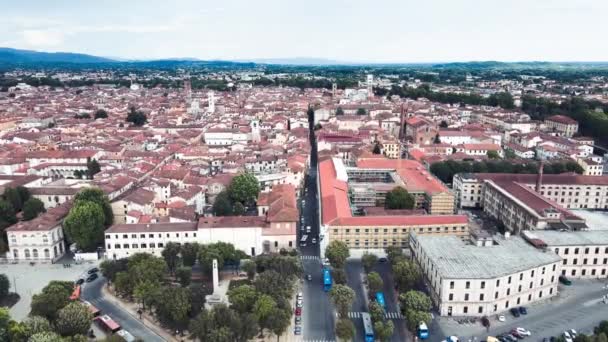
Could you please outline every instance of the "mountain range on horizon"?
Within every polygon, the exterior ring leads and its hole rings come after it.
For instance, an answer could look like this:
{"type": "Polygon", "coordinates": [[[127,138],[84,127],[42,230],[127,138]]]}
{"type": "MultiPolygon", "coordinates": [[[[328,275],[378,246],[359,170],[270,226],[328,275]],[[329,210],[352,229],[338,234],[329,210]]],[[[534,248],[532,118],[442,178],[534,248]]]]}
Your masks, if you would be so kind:
{"type": "MultiPolygon", "coordinates": [[[[0,47],[0,64],[16,65],[23,64],[50,64],[57,63],[80,64],[130,63],[143,65],[160,63],[173,64],[185,63],[206,64],[214,63],[240,65],[250,65],[254,64],[263,65],[312,66],[333,66],[398,65],[430,65],[442,67],[453,65],[483,65],[487,67],[515,64],[540,64],[563,63],[571,64],[580,62],[545,62],[541,61],[517,62],[482,61],[458,62],[424,62],[382,63],[372,63],[341,61],[331,59],[308,57],[274,58],[260,58],[225,60],[204,60],[192,57],[182,57],[155,59],[128,59],[120,57],[104,57],[81,53],[63,52],[48,52],[0,47]]],[[[607,62],[581,62],[585,64],[599,64],[603,66],[608,66],[607,62]]]]}

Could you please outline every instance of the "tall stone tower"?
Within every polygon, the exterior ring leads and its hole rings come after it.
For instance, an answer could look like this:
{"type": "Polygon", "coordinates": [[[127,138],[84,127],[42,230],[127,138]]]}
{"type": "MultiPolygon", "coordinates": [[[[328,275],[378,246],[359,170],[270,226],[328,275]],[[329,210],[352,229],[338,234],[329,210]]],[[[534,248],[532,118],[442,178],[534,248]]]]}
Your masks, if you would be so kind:
{"type": "Polygon", "coordinates": [[[254,119],[250,121],[251,134],[251,138],[253,142],[257,142],[261,141],[261,138],[259,121],[258,119],[254,119]]]}
{"type": "Polygon", "coordinates": [[[366,84],[368,96],[370,98],[374,97],[373,96],[373,76],[372,74],[368,74],[367,77],[366,84]]]}
{"type": "Polygon", "coordinates": [[[215,111],[215,100],[214,93],[213,91],[209,91],[207,94],[208,98],[208,112],[210,113],[214,113],[215,111]]]}
{"type": "Polygon", "coordinates": [[[184,84],[184,91],[186,99],[188,102],[190,101],[192,97],[192,94],[191,81],[189,77],[187,78],[185,78],[183,82],[184,84]]]}

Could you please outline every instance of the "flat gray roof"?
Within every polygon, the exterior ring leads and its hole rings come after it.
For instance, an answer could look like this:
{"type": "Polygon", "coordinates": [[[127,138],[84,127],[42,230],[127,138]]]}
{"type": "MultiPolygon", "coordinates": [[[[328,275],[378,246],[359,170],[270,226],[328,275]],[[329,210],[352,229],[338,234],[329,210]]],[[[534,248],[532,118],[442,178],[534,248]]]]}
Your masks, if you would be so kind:
{"type": "Polygon", "coordinates": [[[549,246],[588,246],[590,245],[595,246],[608,245],[608,230],[571,231],[562,232],[550,230],[542,231],[536,230],[530,234],[543,241],[549,246]]]}
{"type": "Polygon", "coordinates": [[[542,251],[535,248],[519,237],[513,236],[507,239],[500,235],[493,236],[495,244],[491,246],[477,246],[468,241],[463,241],[457,236],[424,236],[415,236],[421,248],[436,266],[441,277],[451,279],[488,279],[500,277],[524,271],[541,266],[557,262],[562,258],[550,251],[542,251]]]}

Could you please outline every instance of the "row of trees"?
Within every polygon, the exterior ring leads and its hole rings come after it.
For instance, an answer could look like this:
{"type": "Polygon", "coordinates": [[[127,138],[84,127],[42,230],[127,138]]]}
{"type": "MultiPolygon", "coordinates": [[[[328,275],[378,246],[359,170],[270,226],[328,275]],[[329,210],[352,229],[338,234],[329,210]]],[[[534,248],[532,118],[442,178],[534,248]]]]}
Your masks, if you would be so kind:
{"type": "MultiPolygon", "coordinates": [[[[510,173],[533,174],[538,173],[539,164],[535,161],[516,162],[509,160],[505,160],[469,161],[462,161],[449,160],[433,163],[430,167],[430,171],[437,177],[445,183],[451,183],[454,175],[458,173],[466,172],[479,173],[510,173]]],[[[558,161],[550,163],[545,163],[543,171],[546,174],[557,174],[567,172],[574,172],[582,175],[583,169],[579,164],[571,160],[566,161],[558,161]]]]}
{"type": "Polygon", "coordinates": [[[259,183],[253,174],[249,173],[244,173],[234,177],[227,189],[221,192],[216,197],[212,209],[215,216],[222,216],[243,215],[250,206],[254,205],[260,191],[259,183]]]}
{"type": "MultiPolygon", "coordinates": [[[[507,109],[511,109],[515,108],[513,97],[507,92],[500,92],[493,94],[488,97],[483,97],[476,94],[466,94],[446,92],[435,92],[430,89],[429,85],[424,84],[416,88],[393,86],[388,93],[389,96],[393,95],[397,95],[401,97],[416,99],[421,98],[426,98],[434,102],[455,104],[498,106],[507,109]]],[[[377,95],[379,91],[376,89],[377,95]]]]}
{"type": "Polygon", "coordinates": [[[100,165],[96,159],[92,159],[87,161],[87,170],[85,171],[78,170],[74,171],[74,177],[78,179],[86,178],[89,179],[93,179],[93,176],[101,171],[101,169],[100,165]]]}
{"type": "Polygon", "coordinates": [[[212,275],[212,263],[215,258],[218,263],[218,269],[222,269],[226,265],[239,266],[240,260],[250,258],[247,254],[240,250],[235,249],[234,245],[229,243],[221,242],[203,245],[196,243],[186,243],[182,245],[172,242],[168,242],[162,252],[162,256],[167,266],[170,273],[173,274],[182,267],[181,273],[185,272],[183,267],[190,268],[198,261],[204,274],[208,275],[212,275]]]}
{"type": "Polygon", "coordinates": [[[17,223],[17,213],[22,211],[22,219],[26,221],[34,219],[41,213],[46,211],[43,203],[39,199],[31,197],[31,196],[27,188],[20,186],[13,188],[9,187],[5,188],[4,192],[0,197],[0,253],[7,251],[7,242],[5,229],[13,224],[17,223]]]}
{"type": "Polygon", "coordinates": [[[89,188],[81,191],[74,197],[74,203],[63,224],[64,230],[69,240],[77,245],[79,249],[88,252],[95,251],[97,247],[103,244],[105,228],[111,225],[113,221],[113,213],[108,199],[100,188],[89,188]]]}

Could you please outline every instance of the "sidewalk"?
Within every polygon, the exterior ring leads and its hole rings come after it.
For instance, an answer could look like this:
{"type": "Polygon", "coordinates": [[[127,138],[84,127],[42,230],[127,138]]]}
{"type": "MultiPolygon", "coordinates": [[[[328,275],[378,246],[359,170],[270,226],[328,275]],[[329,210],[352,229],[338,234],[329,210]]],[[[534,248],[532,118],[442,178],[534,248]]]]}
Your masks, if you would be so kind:
{"type": "Polygon", "coordinates": [[[117,297],[109,290],[107,285],[102,286],[102,295],[109,301],[113,302],[118,305],[127,312],[133,317],[138,320],[144,325],[151,330],[167,341],[179,342],[180,341],[192,341],[188,337],[184,337],[179,339],[169,333],[159,325],[157,320],[148,313],[144,312],[141,316],[141,320],[137,312],[139,305],[135,303],[125,301],[117,297]]]}

